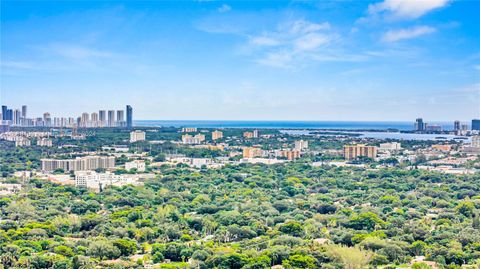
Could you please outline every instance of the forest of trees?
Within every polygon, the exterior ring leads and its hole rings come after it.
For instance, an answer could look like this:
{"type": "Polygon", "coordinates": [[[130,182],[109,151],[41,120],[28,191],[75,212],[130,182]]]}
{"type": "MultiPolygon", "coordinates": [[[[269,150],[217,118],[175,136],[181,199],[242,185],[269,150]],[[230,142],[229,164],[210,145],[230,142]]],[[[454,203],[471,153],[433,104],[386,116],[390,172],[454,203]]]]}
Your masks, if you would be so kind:
{"type": "Polygon", "coordinates": [[[141,186],[111,187],[98,194],[71,186],[63,186],[40,180],[31,179],[18,194],[0,199],[0,264],[5,268],[142,268],[150,266],[161,268],[264,268],[281,265],[285,268],[406,268],[429,268],[425,263],[409,264],[415,256],[426,256],[427,260],[436,262],[440,268],[459,268],[466,263],[477,267],[480,263],[480,175],[448,175],[416,170],[407,171],[394,168],[377,170],[352,168],[314,167],[303,161],[286,164],[272,165],[246,165],[226,166],[220,169],[192,169],[181,167],[162,167],[159,176],[141,186]]]}

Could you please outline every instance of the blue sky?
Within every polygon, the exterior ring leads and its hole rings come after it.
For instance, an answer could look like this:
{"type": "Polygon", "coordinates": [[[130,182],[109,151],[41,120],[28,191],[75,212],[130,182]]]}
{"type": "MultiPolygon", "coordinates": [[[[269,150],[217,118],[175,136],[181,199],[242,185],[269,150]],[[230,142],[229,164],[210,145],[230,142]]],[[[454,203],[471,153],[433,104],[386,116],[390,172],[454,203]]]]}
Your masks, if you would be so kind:
{"type": "Polygon", "coordinates": [[[431,120],[468,120],[480,116],[480,19],[477,13],[480,8],[480,1],[421,0],[347,1],[200,1],[148,1],[142,2],[88,1],[1,1],[1,102],[14,107],[27,104],[32,115],[49,111],[55,116],[72,116],[101,109],[118,109],[129,103],[134,107],[136,119],[273,120],[412,120],[418,116],[431,120]]]}

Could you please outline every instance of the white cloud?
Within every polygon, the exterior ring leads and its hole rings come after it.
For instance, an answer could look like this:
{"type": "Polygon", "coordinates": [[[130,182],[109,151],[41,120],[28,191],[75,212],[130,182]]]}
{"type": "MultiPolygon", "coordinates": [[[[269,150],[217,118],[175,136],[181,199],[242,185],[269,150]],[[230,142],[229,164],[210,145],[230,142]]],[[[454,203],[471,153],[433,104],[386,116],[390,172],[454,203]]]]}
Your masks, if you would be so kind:
{"type": "MultiPolygon", "coordinates": [[[[318,53],[325,50],[334,40],[338,39],[338,35],[332,31],[329,22],[317,23],[301,19],[278,24],[277,31],[265,32],[258,36],[249,37],[249,46],[253,48],[255,52],[259,54],[258,59],[254,61],[260,64],[269,66],[287,68],[304,65],[308,61],[322,61],[316,59],[325,59],[325,55],[320,56],[318,53]]],[[[329,55],[327,58],[332,59],[329,55]]]]}
{"type": "Polygon", "coordinates": [[[314,50],[327,43],[330,42],[330,37],[326,35],[317,33],[310,33],[308,34],[300,37],[294,41],[294,45],[296,50],[305,51],[314,50]]]}
{"type": "Polygon", "coordinates": [[[223,4],[222,6],[218,8],[218,11],[222,13],[223,13],[227,12],[231,10],[231,6],[227,5],[228,4],[223,4]]]}
{"type": "Polygon", "coordinates": [[[316,22],[303,19],[282,21],[275,26],[273,30],[267,31],[256,32],[255,29],[247,28],[240,30],[223,31],[224,25],[229,25],[233,29],[242,25],[237,23],[220,23],[217,21],[209,21],[209,25],[213,25],[214,30],[210,27],[204,27],[206,24],[201,24],[197,29],[211,33],[225,33],[234,34],[246,39],[246,44],[238,50],[241,54],[251,57],[253,62],[266,66],[291,69],[296,69],[308,66],[313,63],[326,62],[358,62],[367,60],[370,56],[346,52],[342,48],[342,39],[339,33],[331,26],[329,22],[316,22]]]}
{"type": "Polygon", "coordinates": [[[305,34],[322,30],[326,30],[330,29],[330,23],[326,22],[320,24],[314,23],[304,20],[297,20],[292,23],[292,21],[283,27],[287,28],[290,33],[295,34],[305,34]]]}
{"type": "Polygon", "coordinates": [[[63,57],[77,60],[93,58],[109,58],[115,55],[110,52],[106,51],[102,51],[85,47],[78,46],[72,45],[60,45],[59,44],[51,46],[50,51],[63,57]]]}
{"type": "Polygon", "coordinates": [[[383,14],[394,19],[415,19],[420,17],[435,9],[441,8],[447,5],[450,0],[386,0],[379,3],[369,5],[368,11],[370,15],[383,14]]]}
{"type": "Polygon", "coordinates": [[[260,36],[256,37],[251,37],[249,41],[251,44],[261,46],[276,46],[280,44],[280,41],[270,37],[264,36],[260,36]]]}
{"type": "Polygon", "coordinates": [[[432,33],[436,31],[436,29],[432,27],[428,26],[416,26],[416,27],[405,29],[394,30],[390,30],[385,33],[382,38],[383,41],[388,42],[394,42],[402,40],[415,38],[423,35],[432,33]]]}
{"type": "Polygon", "coordinates": [[[292,61],[294,60],[293,55],[291,52],[287,51],[277,51],[273,52],[269,52],[263,57],[255,61],[260,64],[273,67],[288,68],[292,67],[292,61]]]}

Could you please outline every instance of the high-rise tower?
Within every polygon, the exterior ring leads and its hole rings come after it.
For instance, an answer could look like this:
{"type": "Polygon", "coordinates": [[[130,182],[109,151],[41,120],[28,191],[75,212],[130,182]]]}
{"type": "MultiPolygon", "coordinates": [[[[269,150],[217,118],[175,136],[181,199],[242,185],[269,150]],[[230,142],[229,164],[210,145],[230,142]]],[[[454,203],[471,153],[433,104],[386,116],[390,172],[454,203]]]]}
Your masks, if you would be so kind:
{"type": "Polygon", "coordinates": [[[133,124],[133,110],[131,106],[129,105],[127,105],[126,108],[126,122],[127,128],[132,128],[133,124]]]}

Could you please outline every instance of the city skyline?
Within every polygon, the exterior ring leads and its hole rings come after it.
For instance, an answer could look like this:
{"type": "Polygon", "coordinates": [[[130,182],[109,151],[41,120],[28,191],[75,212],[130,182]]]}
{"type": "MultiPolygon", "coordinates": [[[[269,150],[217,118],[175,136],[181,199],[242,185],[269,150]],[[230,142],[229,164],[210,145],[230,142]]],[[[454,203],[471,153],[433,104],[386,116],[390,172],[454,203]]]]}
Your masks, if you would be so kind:
{"type": "Polygon", "coordinates": [[[22,105],[21,109],[9,107],[7,104],[1,104],[0,119],[0,125],[16,126],[21,127],[76,127],[85,128],[110,127],[133,128],[133,109],[131,105],[126,105],[124,110],[101,109],[93,112],[83,112],[77,116],[73,115],[63,116],[57,115],[48,111],[42,113],[37,115],[33,115],[27,114],[28,105],[22,105]]]}
{"type": "Polygon", "coordinates": [[[59,116],[78,115],[86,111],[128,103],[135,107],[135,119],[140,120],[267,120],[410,121],[420,116],[432,122],[457,120],[467,122],[480,117],[480,43],[479,19],[475,12],[480,6],[478,1],[431,0],[427,1],[387,0],[362,2],[317,2],[287,1],[265,2],[196,1],[186,2],[40,2],[2,1],[1,18],[1,82],[0,103],[19,108],[25,103],[29,104],[29,114],[41,115],[43,107],[59,116]]]}
{"type": "MultiPolygon", "coordinates": [[[[2,103],[0,114],[0,121],[4,120],[8,120],[2,115],[7,115],[6,117],[11,117],[10,121],[14,121],[15,117],[22,119],[27,119],[32,120],[44,118],[47,114],[49,118],[68,119],[72,119],[84,121],[94,121],[105,122],[109,125],[114,122],[125,122],[125,127],[132,127],[134,121],[144,122],[145,121],[163,121],[161,120],[149,120],[139,119],[133,120],[133,109],[131,105],[125,105],[126,110],[113,109],[100,109],[96,111],[79,113],[78,116],[70,115],[60,115],[46,111],[32,117],[29,113],[27,118],[27,111],[28,105],[23,105],[19,108],[13,107],[2,103]],[[17,112],[19,116],[15,116],[17,112]],[[54,114],[53,118],[50,114],[54,114]],[[10,111],[11,115],[8,115],[10,111]]],[[[364,121],[360,120],[356,121],[343,121],[329,120],[323,121],[319,120],[315,121],[301,120],[264,120],[260,119],[256,120],[231,120],[234,121],[265,122],[266,121],[279,122],[283,121],[288,122],[385,122],[400,123],[413,122],[413,130],[424,131],[428,124],[434,124],[427,127],[445,127],[445,124],[452,124],[452,130],[457,130],[469,128],[475,126],[474,122],[479,122],[480,119],[476,118],[461,120],[428,120],[428,123],[423,121],[423,118],[415,118],[415,123],[412,119],[408,120],[394,121],[385,120],[381,121],[364,121]],[[437,125],[442,124],[443,126],[437,125]]],[[[191,120],[166,120],[166,122],[171,121],[175,122],[176,121],[180,122],[185,121],[187,122],[191,120]]],[[[220,122],[225,120],[215,120],[204,120],[205,122],[209,121],[213,122],[217,121],[220,122]]],[[[197,121],[200,122],[203,120],[192,120],[193,122],[197,121]]]]}

